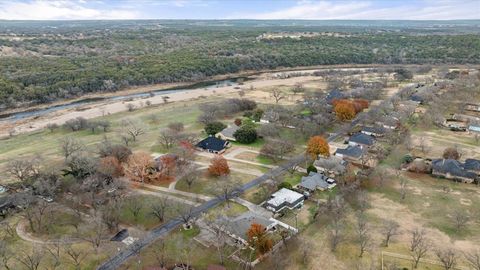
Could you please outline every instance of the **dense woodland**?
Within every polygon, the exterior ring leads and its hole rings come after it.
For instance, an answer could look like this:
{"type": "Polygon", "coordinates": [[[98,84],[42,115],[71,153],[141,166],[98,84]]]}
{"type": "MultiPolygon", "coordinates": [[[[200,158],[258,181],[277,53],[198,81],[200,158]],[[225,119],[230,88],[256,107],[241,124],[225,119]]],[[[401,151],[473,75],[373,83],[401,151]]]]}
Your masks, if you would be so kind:
{"type": "Polygon", "coordinates": [[[197,81],[209,76],[236,72],[244,70],[257,70],[283,67],[340,64],[433,64],[437,63],[460,64],[480,64],[480,36],[467,25],[459,30],[452,26],[445,28],[427,27],[423,25],[403,29],[401,25],[385,26],[373,23],[367,26],[337,25],[286,26],[273,22],[263,25],[245,21],[220,21],[213,23],[186,21],[154,21],[132,22],[36,22],[0,22],[0,108],[9,108],[30,103],[42,103],[79,96],[85,93],[115,91],[129,86],[168,82],[197,81]],[[297,39],[288,38],[274,39],[258,39],[261,34],[278,31],[289,32],[307,31],[312,32],[331,32],[347,34],[349,36],[319,36],[297,39]]]}

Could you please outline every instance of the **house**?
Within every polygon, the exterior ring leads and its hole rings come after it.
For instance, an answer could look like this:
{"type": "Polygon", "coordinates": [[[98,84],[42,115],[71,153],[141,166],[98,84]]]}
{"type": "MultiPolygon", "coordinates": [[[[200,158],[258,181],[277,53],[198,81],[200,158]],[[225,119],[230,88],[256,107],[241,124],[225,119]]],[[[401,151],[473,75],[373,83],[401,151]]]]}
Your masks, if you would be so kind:
{"type": "Polygon", "coordinates": [[[128,229],[122,229],[115,235],[109,240],[111,241],[122,242],[124,240],[128,237],[129,237],[129,234],[128,229]]]}
{"type": "Polygon", "coordinates": [[[304,199],[304,195],[294,191],[284,188],[283,188],[271,195],[270,199],[264,203],[264,207],[273,212],[277,213],[281,211],[286,208],[291,209],[299,208],[303,205],[304,199]]]}
{"type": "Polygon", "coordinates": [[[410,100],[416,102],[418,104],[423,104],[424,102],[424,98],[417,94],[414,94],[410,96],[410,100]]]}
{"type": "Polygon", "coordinates": [[[233,218],[225,216],[221,216],[215,223],[215,227],[216,226],[229,236],[235,240],[235,242],[246,246],[248,245],[248,240],[247,233],[253,223],[259,224],[265,227],[266,231],[275,231],[278,223],[279,222],[272,218],[267,218],[261,215],[255,213],[251,211],[248,211],[238,216],[233,218]]]}
{"type": "Polygon", "coordinates": [[[366,135],[371,136],[378,137],[382,137],[385,135],[386,131],[384,127],[378,126],[373,127],[367,126],[363,126],[360,132],[366,135]]]}
{"type": "Polygon", "coordinates": [[[336,89],[332,89],[327,95],[326,98],[325,98],[328,104],[332,104],[334,100],[342,99],[345,98],[345,94],[342,92],[336,89]]]}
{"type": "Polygon", "coordinates": [[[466,131],[467,127],[467,125],[464,121],[452,119],[445,119],[443,125],[453,131],[466,131]]]}
{"type": "Polygon", "coordinates": [[[465,110],[469,111],[480,112],[480,104],[468,103],[467,103],[464,108],[465,110]]]}
{"type": "Polygon", "coordinates": [[[213,136],[209,136],[195,145],[201,150],[206,151],[210,153],[220,154],[223,153],[230,144],[229,142],[215,137],[213,136]]]}
{"type": "Polygon", "coordinates": [[[302,176],[301,181],[297,186],[299,189],[312,193],[317,190],[319,190],[323,191],[329,189],[330,189],[336,186],[336,183],[334,179],[330,178],[325,175],[320,173],[310,172],[311,173],[307,176],[302,176]]]}
{"type": "Polygon", "coordinates": [[[266,124],[269,123],[273,123],[278,121],[280,117],[278,112],[273,111],[275,110],[269,109],[271,110],[266,111],[262,116],[260,120],[260,123],[266,124]]]}
{"type": "Polygon", "coordinates": [[[452,120],[453,119],[466,122],[480,122],[480,118],[478,117],[468,115],[464,114],[453,114],[452,116],[452,120]]]}
{"type": "Polygon", "coordinates": [[[362,160],[362,156],[366,153],[365,149],[359,146],[350,146],[350,144],[347,148],[343,149],[340,148],[336,150],[335,155],[336,156],[341,158],[347,161],[351,161],[352,162],[357,163],[362,160]]]}
{"type": "Polygon", "coordinates": [[[471,132],[480,133],[480,125],[471,125],[468,127],[468,131],[471,132]]]}
{"type": "Polygon", "coordinates": [[[480,175],[480,160],[474,159],[466,159],[464,165],[464,169],[468,171],[477,174],[479,177],[480,175]]]}
{"type": "Polygon", "coordinates": [[[236,141],[234,134],[240,127],[236,125],[234,125],[226,128],[216,134],[215,137],[219,138],[223,140],[234,141],[236,141]]]}
{"type": "Polygon", "coordinates": [[[437,159],[432,161],[432,175],[439,177],[443,177],[449,179],[466,183],[471,183],[475,181],[477,177],[477,174],[472,172],[467,171],[462,163],[456,160],[450,159],[437,159]]]}
{"type": "Polygon", "coordinates": [[[400,123],[399,119],[395,117],[391,116],[385,116],[380,120],[375,123],[385,128],[386,129],[394,130],[398,128],[400,123]]]}
{"type": "Polygon", "coordinates": [[[365,147],[367,148],[371,146],[375,143],[375,139],[373,137],[360,132],[353,135],[349,138],[348,143],[351,146],[356,146],[365,147]]]}
{"type": "Polygon", "coordinates": [[[340,157],[338,156],[332,155],[326,158],[324,157],[319,157],[313,164],[317,170],[317,171],[322,172],[326,174],[333,175],[340,175],[344,173],[346,169],[347,162],[340,157]]]}

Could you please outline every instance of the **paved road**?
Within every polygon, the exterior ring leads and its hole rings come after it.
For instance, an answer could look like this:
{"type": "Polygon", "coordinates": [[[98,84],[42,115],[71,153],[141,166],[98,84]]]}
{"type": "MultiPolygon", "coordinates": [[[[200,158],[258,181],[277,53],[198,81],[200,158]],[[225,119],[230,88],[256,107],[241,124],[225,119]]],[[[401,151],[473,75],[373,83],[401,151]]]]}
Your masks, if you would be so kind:
{"type": "MultiPolygon", "coordinates": [[[[142,249],[182,224],[184,222],[178,217],[177,217],[151,230],[144,238],[140,239],[133,244],[116,254],[97,268],[99,270],[114,270],[119,268],[127,259],[136,254],[142,249]]],[[[245,184],[231,194],[235,197],[238,197],[244,192],[266,181],[267,180],[281,175],[294,166],[305,162],[306,158],[304,154],[299,155],[294,157],[277,167],[245,184]]],[[[214,198],[193,209],[193,217],[198,217],[201,213],[205,212],[223,202],[225,200],[221,198],[214,198]]],[[[349,124],[345,126],[337,133],[331,135],[328,139],[329,142],[333,141],[342,136],[360,121],[360,119],[356,119],[349,124]]]]}

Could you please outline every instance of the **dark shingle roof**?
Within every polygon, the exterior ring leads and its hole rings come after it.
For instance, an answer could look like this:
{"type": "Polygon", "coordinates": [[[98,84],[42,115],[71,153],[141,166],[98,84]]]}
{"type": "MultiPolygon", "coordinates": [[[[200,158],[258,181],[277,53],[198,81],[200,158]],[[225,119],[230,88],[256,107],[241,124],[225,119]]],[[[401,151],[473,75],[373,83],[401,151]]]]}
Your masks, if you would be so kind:
{"type": "Polygon", "coordinates": [[[123,229],[121,230],[114,236],[109,240],[112,241],[116,241],[120,242],[127,238],[129,235],[129,234],[127,229],[123,229]]]}
{"type": "Polygon", "coordinates": [[[341,99],[345,97],[344,93],[336,89],[334,89],[329,92],[326,97],[326,101],[330,103],[334,100],[337,99],[341,99]]]}
{"type": "Polygon", "coordinates": [[[455,176],[469,178],[475,178],[477,174],[466,171],[463,164],[456,160],[450,159],[437,159],[432,161],[432,169],[437,172],[445,174],[449,173],[450,175],[455,176]]]}
{"type": "Polygon", "coordinates": [[[231,233],[247,241],[247,233],[250,228],[252,223],[255,223],[263,225],[266,228],[273,224],[274,222],[267,218],[250,211],[248,211],[234,218],[229,218],[225,216],[221,216],[217,221],[219,224],[223,224],[226,226],[226,230],[231,233]]]}
{"type": "Polygon", "coordinates": [[[464,164],[464,168],[467,170],[476,171],[480,171],[480,160],[474,159],[466,159],[464,164]]]}
{"type": "Polygon", "coordinates": [[[372,145],[375,143],[375,139],[371,136],[361,133],[356,133],[350,137],[349,141],[365,145],[372,145]]]}
{"type": "Polygon", "coordinates": [[[360,158],[361,157],[363,153],[363,149],[361,147],[357,146],[349,146],[345,149],[338,149],[337,148],[336,153],[341,154],[345,156],[356,158],[360,158]]]}
{"type": "Polygon", "coordinates": [[[301,187],[307,188],[307,189],[311,190],[315,190],[319,188],[325,189],[329,187],[329,184],[325,181],[329,178],[323,174],[311,172],[308,176],[303,176],[299,185],[301,187]]]}
{"type": "Polygon", "coordinates": [[[206,138],[198,143],[197,142],[197,147],[208,150],[218,151],[222,151],[225,147],[226,141],[223,140],[215,137],[214,136],[210,136],[206,138]]]}

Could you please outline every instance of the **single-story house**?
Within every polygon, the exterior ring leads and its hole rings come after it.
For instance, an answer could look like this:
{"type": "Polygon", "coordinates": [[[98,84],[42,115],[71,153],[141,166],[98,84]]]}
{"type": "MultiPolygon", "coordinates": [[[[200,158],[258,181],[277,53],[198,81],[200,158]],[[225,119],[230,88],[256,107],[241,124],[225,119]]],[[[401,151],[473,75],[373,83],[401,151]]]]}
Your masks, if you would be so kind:
{"type": "Polygon", "coordinates": [[[475,173],[480,176],[480,160],[474,159],[466,159],[464,165],[464,169],[470,172],[471,172],[475,173]]]}
{"type": "Polygon", "coordinates": [[[446,119],[443,124],[446,127],[454,131],[466,131],[467,126],[466,122],[460,120],[452,119],[446,119]]]}
{"type": "Polygon", "coordinates": [[[443,177],[449,179],[466,183],[471,183],[475,181],[477,177],[477,174],[472,172],[467,171],[462,163],[456,160],[452,159],[437,159],[432,161],[432,175],[439,177],[443,177]]]}
{"type": "Polygon", "coordinates": [[[351,161],[355,163],[357,163],[362,160],[361,159],[362,157],[365,153],[365,149],[359,146],[350,146],[350,144],[347,148],[343,149],[340,148],[336,150],[335,155],[347,161],[351,161]]]}
{"type": "Polygon", "coordinates": [[[275,213],[279,212],[286,208],[293,209],[300,208],[303,204],[305,198],[304,195],[286,188],[283,188],[271,195],[270,199],[265,202],[264,205],[265,208],[275,213]]]}
{"type": "Polygon", "coordinates": [[[251,211],[248,211],[232,219],[226,216],[222,216],[215,222],[217,227],[223,230],[223,232],[235,240],[235,242],[244,245],[248,245],[248,240],[247,233],[253,223],[259,224],[265,227],[266,231],[275,231],[278,223],[279,222],[272,218],[267,218],[261,215],[259,215],[251,211]]]}
{"type": "Polygon", "coordinates": [[[468,127],[468,131],[473,132],[480,133],[480,125],[471,125],[468,127]]]}
{"type": "Polygon", "coordinates": [[[398,118],[390,116],[386,116],[375,123],[387,129],[389,129],[393,130],[398,128],[400,122],[398,118]]]}
{"type": "Polygon", "coordinates": [[[465,105],[464,109],[468,111],[480,112],[480,104],[469,103],[465,104],[465,105]]]}
{"type": "Polygon", "coordinates": [[[124,240],[128,237],[129,237],[129,234],[128,229],[122,229],[115,235],[109,240],[111,241],[122,242],[124,240]]]}
{"type": "Polygon", "coordinates": [[[371,146],[375,143],[375,141],[374,137],[365,134],[360,132],[353,135],[349,138],[348,143],[350,146],[354,146],[367,147],[367,148],[371,146]]]}
{"type": "Polygon", "coordinates": [[[326,98],[325,98],[328,104],[332,104],[333,101],[336,100],[345,98],[345,94],[342,92],[336,89],[332,89],[327,95],[326,98]]]}
{"type": "Polygon", "coordinates": [[[478,117],[473,116],[464,114],[456,114],[456,113],[452,115],[452,119],[458,120],[466,122],[480,122],[480,118],[478,117]]]}
{"type": "Polygon", "coordinates": [[[259,122],[264,124],[277,122],[279,119],[279,113],[271,109],[271,110],[266,111],[262,116],[259,122]]]}
{"type": "Polygon", "coordinates": [[[236,141],[235,137],[233,136],[234,134],[240,127],[236,125],[232,125],[234,126],[229,126],[216,134],[215,137],[219,138],[223,140],[234,141],[236,141]]]}
{"type": "Polygon", "coordinates": [[[311,173],[307,176],[302,176],[301,181],[297,186],[297,188],[304,190],[308,192],[312,193],[317,190],[319,190],[323,191],[329,189],[330,189],[336,186],[336,181],[331,178],[330,178],[325,175],[320,173],[310,172],[311,173]]]}
{"type": "Polygon", "coordinates": [[[423,104],[424,102],[424,98],[421,96],[417,94],[414,94],[410,96],[410,100],[415,102],[419,104],[423,104]]]}
{"type": "Polygon", "coordinates": [[[196,146],[201,150],[206,151],[210,153],[220,154],[223,153],[230,144],[229,142],[215,137],[214,136],[210,136],[197,143],[196,146]]]}
{"type": "Polygon", "coordinates": [[[384,127],[378,126],[373,127],[367,126],[363,126],[360,132],[366,135],[377,137],[381,137],[385,135],[386,131],[384,127]]]}
{"type": "Polygon", "coordinates": [[[330,175],[340,175],[344,173],[346,169],[347,162],[340,157],[338,156],[332,155],[326,158],[324,157],[319,157],[313,164],[317,170],[318,171],[329,174],[330,175]]]}

